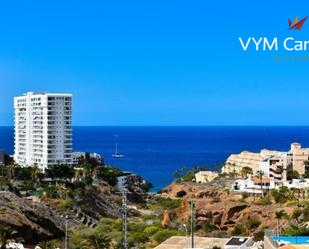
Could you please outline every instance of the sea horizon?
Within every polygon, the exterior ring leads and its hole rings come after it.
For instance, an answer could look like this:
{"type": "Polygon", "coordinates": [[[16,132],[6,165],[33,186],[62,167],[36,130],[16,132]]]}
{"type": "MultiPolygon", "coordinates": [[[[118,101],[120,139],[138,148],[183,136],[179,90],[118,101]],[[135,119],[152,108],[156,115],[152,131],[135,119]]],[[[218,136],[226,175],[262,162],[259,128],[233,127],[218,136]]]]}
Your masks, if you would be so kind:
{"type": "MultiPolygon", "coordinates": [[[[173,181],[173,172],[184,166],[188,168],[204,165],[210,170],[219,170],[224,162],[230,154],[237,153],[245,150],[257,152],[264,148],[286,151],[292,142],[299,142],[305,147],[309,147],[309,126],[73,126],[73,151],[80,151],[95,152],[102,155],[106,164],[120,168],[122,170],[129,171],[140,175],[144,177],[154,185],[153,191],[159,190],[173,181]],[[114,145],[117,138],[120,152],[124,154],[124,158],[117,159],[112,157],[114,150],[114,145]]],[[[13,139],[14,133],[13,126],[0,126],[0,148],[4,149],[8,154],[13,154],[13,139]]]]}

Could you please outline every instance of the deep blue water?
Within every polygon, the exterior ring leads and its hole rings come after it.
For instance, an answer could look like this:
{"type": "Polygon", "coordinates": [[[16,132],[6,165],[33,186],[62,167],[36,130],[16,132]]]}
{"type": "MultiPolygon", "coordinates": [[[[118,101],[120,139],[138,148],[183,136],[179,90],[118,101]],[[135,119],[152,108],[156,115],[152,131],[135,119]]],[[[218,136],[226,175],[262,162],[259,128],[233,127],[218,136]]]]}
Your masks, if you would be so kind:
{"type": "MultiPolygon", "coordinates": [[[[154,184],[155,191],[170,183],[173,178],[173,172],[185,165],[189,167],[201,165],[207,165],[209,169],[218,169],[220,166],[231,153],[237,153],[244,150],[258,151],[263,148],[282,150],[288,150],[291,143],[295,141],[302,143],[304,146],[309,147],[309,127],[74,127],[74,151],[84,151],[97,152],[103,155],[106,162],[111,165],[140,174],[154,184]],[[120,152],[126,156],[124,158],[116,159],[111,157],[114,151],[115,134],[118,134],[119,148],[120,152]]],[[[8,153],[13,154],[13,127],[0,127],[0,148],[4,148],[8,153]]]]}

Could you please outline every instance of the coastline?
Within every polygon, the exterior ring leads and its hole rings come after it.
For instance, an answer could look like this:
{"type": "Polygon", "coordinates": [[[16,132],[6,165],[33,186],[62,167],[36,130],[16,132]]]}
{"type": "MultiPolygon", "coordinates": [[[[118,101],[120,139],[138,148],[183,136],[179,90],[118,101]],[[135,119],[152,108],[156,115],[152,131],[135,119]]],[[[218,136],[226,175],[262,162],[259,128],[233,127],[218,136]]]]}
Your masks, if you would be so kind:
{"type": "MultiPolygon", "coordinates": [[[[153,192],[161,189],[172,182],[174,171],[179,169],[183,166],[190,168],[205,164],[209,170],[218,170],[230,154],[237,153],[246,150],[257,152],[263,148],[267,148],[279,150],[287,150],[289,144],[293,141],[299,141],[305,147],[309,147],[309,127],[305,126],[297,126],[275,127],[271,126],[263,127],[254,127],[250,126],[242,127],[236,127],[232,126],[224,127],[148,127],[142,126],[126,127],[96,126],[86,127],[74,126],[73,131],[74,151],[87,151],[100,153],[103,156],[106,163],[119,168],[125,171],[133,172],[144,177],[149,181],[154,184],[153,192]],[[114,147],[114,134],[119,134],[119,148],[121,153],[125,155],[125,158],[116,159],[112,158],[114,147]]],[[[0,148],[3,148],[10,153],[13,151],[13,127],[0,127],[0,148]]]]}

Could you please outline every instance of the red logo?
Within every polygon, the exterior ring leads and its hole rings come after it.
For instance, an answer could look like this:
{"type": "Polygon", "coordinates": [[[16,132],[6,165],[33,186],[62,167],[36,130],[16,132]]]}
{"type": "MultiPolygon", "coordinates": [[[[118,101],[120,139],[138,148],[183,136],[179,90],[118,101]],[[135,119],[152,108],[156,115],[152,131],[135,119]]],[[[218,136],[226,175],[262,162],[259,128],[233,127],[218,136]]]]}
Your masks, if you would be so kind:
{"type": "Polygon", "coordinates": [[[288,21],[289,25],[289,30],[300,30],[307,19],[308,17],[303,18],[302,20],[298,21],[298,17],[296,17],[293,22],[289,19],[288,21]]]}

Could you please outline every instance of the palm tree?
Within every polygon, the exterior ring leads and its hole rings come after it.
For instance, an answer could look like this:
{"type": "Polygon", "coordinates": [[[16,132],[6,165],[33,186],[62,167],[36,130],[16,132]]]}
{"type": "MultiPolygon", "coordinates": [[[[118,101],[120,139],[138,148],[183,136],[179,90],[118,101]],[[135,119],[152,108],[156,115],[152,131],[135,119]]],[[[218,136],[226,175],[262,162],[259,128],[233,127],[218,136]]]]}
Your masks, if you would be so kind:
{"type": "Polygon", "coordinates": [[[0,225],[0,249],[6,249],[7,247],[8,240],[13,238],[16,234],[17,232],[15,230],[8,226],[2,225],[0,225]]]}
{"type": "Polygon", "coordinates": [[[110,248],[111,244],[111,239],[105,235],[101,234],[93,234],[89,236],[83,242],[82,240],[81,247],[83,249],[95,249],[110,248]]]}
{"type": "Polygon", "coordinates": [[[37,164],[34,164],[31,168],[31,178],[34,185],[35,186],[37,185],[39,178],[40,169],[37,164]]]}
{"type": "Polygon", "coordinates": [[[232,174],[234,179],[235,179],[237,175],[236,168],[236,164],[234,163],[230,166],[232,166],[233,170],[232,174]]]}
{"type": "Polygon", "coordinates": [[[275,217],[277,220],[277,236],[281,235],[280,234],[280,220],[281,220],[287,216],[286,212],[284,210],[280,210],[275,212],[275,217]]]}
{"type": "Polygon", "coordinates": [[[246,178],[249,176],[247,175],[252,175],[253,173],[253,172],[252,168],[245,166],[247,167],[243,167],[241,171],[242,178],[246,178]]]}
{"type": "Polygon", "coordinates": [[[257,178],[260,180],[260,186],[262,194],[262,196],[264,196],[263,187],[263,177],[265,174],[262,170],[258,170],[256,173],[257,178]]]}

